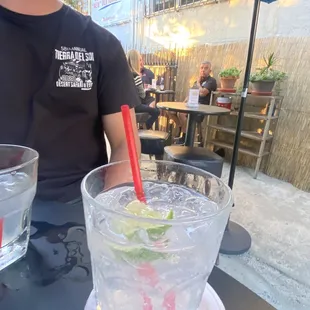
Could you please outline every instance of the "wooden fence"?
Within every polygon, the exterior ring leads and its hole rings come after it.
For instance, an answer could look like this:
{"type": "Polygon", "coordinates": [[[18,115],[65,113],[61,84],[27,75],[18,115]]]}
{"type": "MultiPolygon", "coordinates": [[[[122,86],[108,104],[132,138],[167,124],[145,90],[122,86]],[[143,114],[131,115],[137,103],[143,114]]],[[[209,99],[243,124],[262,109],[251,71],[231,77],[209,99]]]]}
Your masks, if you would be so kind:
{"type": "MultiPolygon", "coordinates": [[[[271,176],[284,180],[303,190],[310,191],[310,73],[310,38],[279,38],[257,39],[252,70],[262,65],[262,58],[274,51],[278,58],[277,68],[288,73],[288,79],[279,85],[284,98],[276,132],[275,132],[270,156],[263,166],[264,172],[271,176]]],[[[218,75],[221,69],[233,66],[240,68],[244,71],[246,60],[248,41],[242,42],[217,45],[206,45],[183,49],[160,50],[155,47],[140,51],[145,55],[146,63],[150,65],[162,64],[162,66],[171,65],[177,67],[176,93],[176,100],[182,100],[186,97],[189,87],[197,77],[200,63],[206,60],[212,61],[213,75],[219,82],[218,75]]],[[[253,167],[253,160],[247,156],[240,156],[239,164],[253,167]]],[[[241,86],[243,79],[242,74],[237,86],[241,86]]]]}

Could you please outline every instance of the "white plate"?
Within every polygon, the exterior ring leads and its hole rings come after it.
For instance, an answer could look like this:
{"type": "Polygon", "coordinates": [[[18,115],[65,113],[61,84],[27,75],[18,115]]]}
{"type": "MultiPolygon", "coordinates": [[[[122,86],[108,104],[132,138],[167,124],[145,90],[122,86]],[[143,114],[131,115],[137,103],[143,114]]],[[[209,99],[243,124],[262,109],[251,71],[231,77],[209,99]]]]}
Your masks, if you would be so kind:
{"type": "MultiPolygon", "coordinates": [[[[225,310],[225,308],[222,302],[216,293],[213,289],[209,284],[207,284],[205,290],[203,298],[200,306],[198,310],[225,310]]],[[[89,297],[89,298],[85,307],[85,310],[97,310],[96,308],[96,304],[94,292],[93,291],[89,297]]]]}
{"type": "Polygon", "coordinates": [[[207,283],[202,301],[200,306],[198,310],[225,310],[225,308],[221,300],[217,294],[209,284],[207,283]]]}

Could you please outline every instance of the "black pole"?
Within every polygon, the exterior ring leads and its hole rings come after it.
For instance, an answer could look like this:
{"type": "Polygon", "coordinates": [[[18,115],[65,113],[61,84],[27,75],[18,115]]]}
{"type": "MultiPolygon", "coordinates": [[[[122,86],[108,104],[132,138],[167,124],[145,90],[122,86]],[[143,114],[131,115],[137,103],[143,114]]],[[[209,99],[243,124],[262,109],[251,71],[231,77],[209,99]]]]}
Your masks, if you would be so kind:
{"type": "MultiPolygon", "coordinates": [[[[242,126],[243,125],[244,109],[246,102],[253,57],[257,27],[259,15],[260,8],[260,4],[261,0],[255,0],[254,3],[252,21],[249,42],[248,52],[245,73],[242,93],[241,98],[240,107],[238,115],[237,126],[235,136],[233,152],[230,171],[228,184],[231,189],[233,188],[235,173],[238,157],[238,151],[240,142],[242,126]]],[[[249,233],[240,225],[229,220],[227,224],[220,249],[220,253],[224,254],[233,255],[238,255],[242,254],[246,252],[250,249],[251,245],[251,237],[249,233]]]]}
{"type": "Polygon", "coordinates": [[[231,189],[233,188],[235,173],[238,157],[238,151],[240,142],[242,126],[243,124],[244,108],[246,101],[248,90],[249,82],[251,71],[255,42],[258,20],[259,16],[260,4],[261,0],[255,0],[254,4],[252,22],[249,43],[247,59],[243,87],[241,98],[240,109],[239,109],[237,125],[234,143],[233,153],[232,158],[229,179],[228,184],[231,189]]]}

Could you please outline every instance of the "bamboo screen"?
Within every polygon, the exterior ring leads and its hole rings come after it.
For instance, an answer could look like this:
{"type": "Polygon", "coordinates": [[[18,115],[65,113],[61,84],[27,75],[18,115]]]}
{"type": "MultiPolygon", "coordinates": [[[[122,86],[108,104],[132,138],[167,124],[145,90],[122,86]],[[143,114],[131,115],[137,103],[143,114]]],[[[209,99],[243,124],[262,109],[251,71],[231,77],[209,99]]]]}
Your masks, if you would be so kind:
{"type": "MultiPolygon", "coordinates": [[[[264,172],[271,176],[284,180],[303,190],[310,191],[310,73],[310,38],[270,38],[256,40],[256,46],[253,64],[253,70],[261,65],[263,56],[267,55],[271,52],[275,52],[278,58],[277,68],[288,73],[288,79],[279,85],[284,98],[276,131],[275,131],[269,159],[264,161],[262,167],[264,172]]],[[[178,70],[176,86],[176,100],[182,100],[186,97],[189,86],[197,77],[199,64],[206,59],[213,63],[213,75],[219,82],[218,73],[223,68],[234,66],[244,70],[245,66],[247,50],[247,42],[219,45],[206,45],[177,51],[178,59],[178,70]]],[[[239,154],[239,164],[253,167],[255,158],[239,154]]],[[[241,76],[237,86],[241,86],[243,76],[241,76]]]]}

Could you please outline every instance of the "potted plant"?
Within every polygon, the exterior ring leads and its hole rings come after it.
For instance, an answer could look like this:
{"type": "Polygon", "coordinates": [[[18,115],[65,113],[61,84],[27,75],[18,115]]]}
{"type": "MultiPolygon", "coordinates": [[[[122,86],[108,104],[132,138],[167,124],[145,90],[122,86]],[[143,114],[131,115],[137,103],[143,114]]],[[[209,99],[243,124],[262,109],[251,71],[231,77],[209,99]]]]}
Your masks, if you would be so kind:
{"type": "Polygon", "coordinates": [[[256,72],[250,76],[250,81],[252,84],[252,88],[253,92],[260,93],[272,93],[274,86],[277,81],[281,81],[285,79],[287,74],[283,72],[278,70],[272,69],[275,64],[277,59],[276,58],[274,53],[271,53],[268,57],[264,57],[264,60],[265,66],[261,68],[258,68],[256,72]]]}
{"type": "Polygon", "coordinates": [[[239,70],[235,67],[230,67],[232,68],[225,69],[220,72],[219,77],[220,75],[221,85],[222,89],[234,89],[235,85],[236,82],[240,75],[241,71],[242,70],[239,70]]]}

